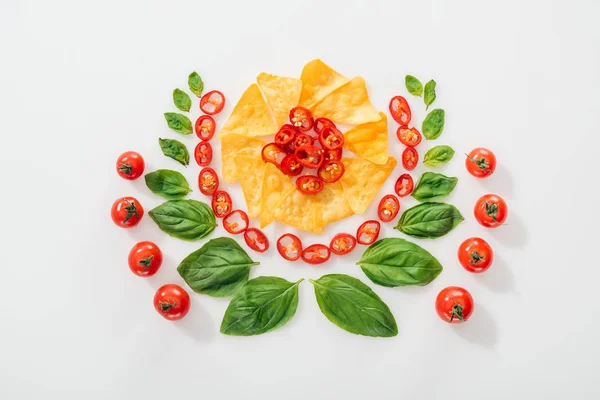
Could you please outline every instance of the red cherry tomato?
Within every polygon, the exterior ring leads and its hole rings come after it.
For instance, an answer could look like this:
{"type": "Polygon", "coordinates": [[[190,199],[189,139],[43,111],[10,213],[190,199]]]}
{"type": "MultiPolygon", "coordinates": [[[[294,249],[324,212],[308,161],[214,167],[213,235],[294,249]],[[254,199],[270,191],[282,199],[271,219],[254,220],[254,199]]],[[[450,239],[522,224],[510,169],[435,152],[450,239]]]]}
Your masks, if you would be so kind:
{"type": "Polygon", "coordinates": [[[200,141],[195,148],[194,155],[195,159],[199,166],[203,166],[204,167],[209,165],[212,161],[213,156],[213,152],[212,147],[209,142],[205,141],[200,141]]]}
{"type": "Polygon", "coordinates": [[[280,168],[283,160],[287,154],[285,150],[281,147],[274,143],[269,143],[263,147],[261,154],[262,158],[265,163],[270,163],[274,165],[279,168],[280,168]]]}
{"type": "Polygon", "coordinates": [[[419,157],[418,153],[416,149],[412,147],[406,147],[401,156],[403,166],[406,170],[411,171],[417,166],[419,157]]]}
{"type": "Polygon", "coordinates": [[[489,150],[485,148],[476,148],[469,153],[465,162],[468,172],[472,175],[479,178],[483,178],[492,175],[496,168],[497,161],[494,153],[489,150]]]}
{"type": "Polygon", "coordinates": [[[246,243],[251,249],[256,251],[262,253],[268,250],[269,246],[269,242],[266,236],[263,232],[256,228],[248,228],[244,233],[244,239],[246,243]]]}
{"type": "Polygon", "coordinates": [[[294,138],[298,132],[295,127],[289,124],[284,124],[275,135],[274,140],[275,144],[279,146],[283,147],[291,143],[294,138]]]}
{"type": "Polygon", "coordinates": [[[306,132],[304,131],[308,131],[313,128],[314,120],[312,114],[309,110],[303,107],[298,106],[294,108],[290,111],[289,117],[291,124],[301,131],[306,132]]]}
{"type": "Polygon", "coordinates": [[[223,94],[219,91],[214,90],[207,93],[202,96],[200,102],[200,108],[205,114],[212,115],[218,114],[224,108],[225,102],[225,98],[223,94]]]}
{"type": "Polygon", "coordinates": [[[223,218],[229,214],[232,210],[232,201],[230,196],[227,192],[220,190],[221,191],[216,191],[212,197],[212,209],[215,217],[219,218],[223,218]]]}
{"type": "Polygon", "coordinates": [[[341,149],[331,150],[325,150],[325,162],[330,161],[337,160],[337,161],[341,160],[343,153],[343,149],[339,148],[341,149]]]}
{"type": "Polygon", "coordinates": [[[369,220],[361,224],[359,228],[358,228],[356,237],[359,244],[365,245],[369,245],[375,242],[379,236],[380,230],[380,223],[375,220],[369,220]]]}
{"type": "Polygon", "coordinates": [[[416,146],[420,143],[422,139],[422,135],[416,128],[412,127],[410,129],[407,125],[403,125],[398,128],[397,132],[397,136],[400,142],[406,146],[412,147],[416,146]]]}
{"type": "Polygon", "coordinates": [[[299,259],[301,255],[302,249],[302,243],[300,239],[296,236],[288,233],[283,235],[278,239],[277,244],[277,249],[281,256],[285,259],[291,261],[295,261],[299,259]]]}
{"type": "Polygon", "coordinates": [[[491,265],[493,261],[493,250],[487,242],[481,238],[473,237],[464,241],[460,246],[458,250],[458,258],[460,263],[468,272],[479,273],[486,271],[491,265]]]}
{"type": "Polygon", "coordinates": [[[201,193],[207,196],[212,196],[217,190],[219,186],[219,181],[218,177],[216,173],[212,168],[206,167],[201,170],[199,174],[198,181],[198,185],[201,193]]]}
{"type": "Polygon", "coordinates": [[[507,217],[508,210],[506,202],[500,196],[493,194],[486,194],[477,200],[474,210],[475,217],[480,224],[485,227],[494,228],[503,224],[507,217]]]}
{"type": "Polygon", "coordinates": [[[400,197],[405,197],[411,194],[413,190],[414,184],[412,177],[408,174],[402,174],[398,179],[395,184],[394,188],[396,193],[400,197]]]}
{"type": "Polygon", "coordinates": [[[144,215],[144,209],[137,199],[130,197],[125,197],[117,199],[113,204],[111,211],[111,218],[116,225],[122,228],[131,228],[137,225],[144,215]]]}
{"type": "Polygon", "coordinates": [[[173,284],[166,284],[158,289],[154,297],[154,306],[157,312],[167,320],[180,320],[188,313],[190,306],[190,298],[188,293],[184,289],[177,285],[173,284]]]}
{"type": "Polygon", "coordinates": [[[400,209],[400,204],[398,200],[395,196],[390,194],[383,197],[380,202],[378,208],[378,215],[379,219],[383,222],[389,222],[393,220],[397,215],[400,209]]]}
{"type": "Polygon", "coordinates": [[[129,151],[120,155],[116,163],[116,168],[119,175],[123,178],[129,180],[134,180],[138,178],[143,174],[145,167],[145,163],[143,158],[138,152],[129,151]]]}
{"type": "Polygon", "coordinates": [[[473,311],[474,305],[472,297],[468,291],[460,287],[454,286],[450,286],[442,290],[438,295],[436,299],[435,306],[438,316],[443,320],[450,323],[461,323],[467,321],[470,317],[473,311]]]}
{"type": "Polygon", "coordinates": [[[319,177],[326,183],[332,183],[338,181],[343,175],[345,171],[343,163],[340,161],[335,160],[329,161],[324,162],[317,172],[319,177]]]}
{"type": "Polygon", "coordinates": [[[313,125],[314,131],[318,134],[320,134],[322,130],[325,126],[330,126],[336,128],[336,125],[330,120],[326,118],[317,118],[314,123],[314,127],[313,125]]]}
{"type": "Polygon", "coordinates": [[[320,143],[324,149],[329,151],[334,150],[342,149],[344,142],[344,137],[342,133],[334,127],[330,126],[324,126],[320,133],[318,138],[320,143]]]}
{"type": "Polygon", "coordinates": [[[331,253],[329,247],[321,244],[314,244],[309,246],[302,251],[301,256],[302,260],[310,264],[316,265],[317,264],[321,264],[329,260],[331,253]]]}
{"type": "Polygon", "coordinates": [[[300,147],[295,150],[295,154],[298,161],[304,166],[308,168],[312,168],[317,169],[323,164],[324,160],[324,153],[323,149],[310,145],[306,145],[300,147]]]}
{"type": "Polygon", "coordinates": [[[325,184],[321,178],[311,175],[305,175],[300,177],[296,181],[296,185],[298,190],[304,194],[310,195],[319,193],[324,189],[325,184]]]}
{"type": "Polygon", "coordinates": [[[216,128],[216,124],[214,120],[211,116],[207,115],[202,115],[196,120],[195,125],[195,131],[197,136],[202,140],[207,141],[211,139],[214,135],[216,128]]]}
{"type": "Polygon", "coordinates": [[[337,255],[344,255],[349,253],[353,251],[356,246],[357,242],[355,237],[349,234],[345,233],[341,233],[334,236],[330,244],[330,248],[331,252],[337,255]]]}
{"type": "Polygon", "coordinates": [[[223,220],[223,225],[225,229],[228,233],[235,234],[244,233],[242,232],[246,231],[249,225],[249,219],[246,213],[242,210],[235,210],[228,214],[223,220]]]}
{"type": "Polygon", "coordinates": [[[302,164],[301,165],[294,154],[288,154],[281,163],[281,169],[286,175],[291,176],[296,176],[300,174],[304,168],[302,164]]]}
{"type": "Polygon", "coordinates": [[[398,123],[402,125],[407,125],[410,123],[412,115],[410,107],[408,103],[404,97],[400,96],[396,96],[391,99],[389,106],[390,113],[393,119],[398,123]]]}
{"type": "Polygon", "coordinates": [[[143,241],[136,244],[129,253],[128,262],[129,267],[133,273],[139,276],[146,277],[154,275],[158,270],[162,264],[163,256],[159,247],[151,241],[143,241]]]}

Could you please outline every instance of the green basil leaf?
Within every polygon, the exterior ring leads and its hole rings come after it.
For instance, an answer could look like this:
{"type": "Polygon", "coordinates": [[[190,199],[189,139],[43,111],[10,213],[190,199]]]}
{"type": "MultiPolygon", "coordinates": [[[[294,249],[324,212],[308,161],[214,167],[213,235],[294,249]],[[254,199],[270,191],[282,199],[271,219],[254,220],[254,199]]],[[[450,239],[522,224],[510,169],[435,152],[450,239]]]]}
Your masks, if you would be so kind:
{"type": "Polygon", "coordinates": [[[287,323],[294,315],[297,309],[298,301],[298,286],[303,279],[294,283],[278,277],[270,277],[264,276],[250,280],[235,293],[226,311],[221,324],[220,333],[237,336],[249,336],[262,334],[279,328],[287,323]]]}
{"type": "Polygon", "coordinates": [[[423,286],[429,284],[442,272],[443,268],[439,261],[427,251],[415,244],[400,238],[385,238],[374,243],[366,250],[358,263],[368,278],[374,283],[388,287],[415,285],[423,286]]]}
{"type": "Polygon", "coordinates": [[[464,218],[456,207],[450,204],[445,203],[428,202],[409,208],[404,212],[395,228],[408,235],[418,238],[437,238],[443,236],[453,230],[464,218]]]}
{"type": "Polygon", "coordinates": [[[188,84],[191,92],[195,94],[196,96],[200,97],[202,94],[204,88],[204,84],[201,78],[198,74],[197,72],[193,72],[189,75],[188,80],[188,84]]]}
{"type": "Polygon", "coordinates": [[[194,292],[209,295],[215,297],[223,297],[232,295],[243,285],[247,282],[251,267],[260,264],[251,259],[235,240],[227,237],[222,237],[211,240],[185,258],[177,268],[178,272],[194,292]]]}
{"type": "Polygon", "coordinates": [[[150,216],[162,231],[173,237],[188,241],[193,241],[201,239],[207,236],[215,229],[216,225],[215,217],[210,207],[204,203],[194,200],[170,200],[156,207],[149,212],[150,216]]]}
{"type": "Polygon", "coordinates": [[[190,157],[189,153],[185,145],[177,140],[171,139],[165,139],[159,138],[159,144],[164,155],[173,159],[185,166],[189,165],[189,161],[190,157]]]}
{"type": "Polygon", "coordinates": [[[455,152],[450,146],[444,145],[440,145],[432,148],[425,153],[423,164],[433,167],[437,167],[442,165],[450,161],[454,157],[455,152]]]}
{"type": "Polygon", "coordinates": [[[189,111],[192,103],[190,98],[188,94],[181,90],[177,88],[173,91],[173,100],[176,107],[180,110],[185,111],[189,111]]]}
{"type": "Polygon", "coordinates": [[[329,320],[342,329],[355,334],[377,337],[391,337],[397,335],[398,331],[395,319],[388,306],[366,285],[358,279],[342,274],[332,274],[323,276],[317,280],[308,280],[313,284],[318,304],[322,312],[329,320]]]}
{"type": "Polygon", "coordinates": [[[422,132],[425,137],[429,140],[433,140],[438,138],[441,134],[443,130],[445,122],[445,111],[441,109],[434,109],[427,115],[423,122],[422,127],[422,132]]]}
{"type": "Polygon", "coordinates": [[[159,170],[146,174],[144,178],[147,186],[152,192],[165,198],[171,200],[183,198],[191,191],[188,183],[185,177],[180,172],[164,169],[159,169],[159,170]]]}
{"type": "Polygon", "coordinates": [[[405,84],[407,89],[410,94],[417,96],[421,96],[423,91],[423,87],[420,81],[415,77],[411,75],[406,75],[405,80],[405,84]]]}
{"type": "Polygon", "coordinates": [[[442,174],[430,172],[425,172],[419,179],[411,195],[416,199],[421,202],[435,200],[449,195],[454,189],[459,179],[455,177],[449,177],[442,174]]]}
{"type": "Polygon", "coordinates": [[[190,120],[187,116],[181,114],[175,113],[164,113],[165,120],[166,120],[169,127],[173,130],[181,134],[187,135],[192,133],[192,124],[190,120]]]}
{"type": "Polygon", "coordinates": [[[430,105],[436,100],[436,94],[435,90],[436,86],[436,82],[433,80],[431,80],[426,83],[424,90],[424,102],[426,106],[426,111],[430,105]]]}

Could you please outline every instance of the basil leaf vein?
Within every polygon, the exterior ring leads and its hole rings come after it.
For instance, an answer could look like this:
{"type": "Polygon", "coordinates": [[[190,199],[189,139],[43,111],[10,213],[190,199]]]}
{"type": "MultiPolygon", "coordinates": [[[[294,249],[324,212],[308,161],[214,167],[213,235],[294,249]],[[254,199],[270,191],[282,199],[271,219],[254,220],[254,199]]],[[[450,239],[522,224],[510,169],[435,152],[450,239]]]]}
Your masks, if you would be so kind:
{"type": "Polygon", "coordinates": [[[192,102],[188,94],[181,90],[177,88],[173,90],[173,101],[176,107],[180,110],[188,112],[190,110],[192,102]]]}
{"type": "Polygon", "coordinates": [[[421,82],[415,77],[411,75],[406,75],[405,80],[405,85],[409,93],[415,96],[421,96],[423,91],[423,87],[421,82]]]}
{"type": "Polygon", "coordinates": [[[436,94],[435,90],[437,83],[433,80],[431,80],[426,83],[424,90],[424,102],[426,106],[426,111],[432,103],[436,100],[436,94]]]}
{"type": "Polygon", "coordinates": [[[188,77],[188,85],[190,89],[190,91],[199,97],[201,96],[204,88],[204,84],[203,81],[197,72],[192,72],[188,77]]]}
{"type": "Polygon", "coordinates": [[[147,174],[144,176],[146,185],[152,192],[165,198],[171,200],[183,198],[191,191],[188,183],[185,177],[180,173],[176,171],[164,169],[161,169],[147,174]]]}
{"type": "Polygon", "coordinates": [[[439,145],[432,148],[427,151],[424,157],[424,164],[433,167],[437,167],[445,164],[451,160],[456,152],[449,146],[445,145],[439,145]]]}
{"type": "Polygon", "coordinates": [[[453,191],[459,179],[455,177],[449,177],[439,173],[425,172],[419,179],[411,195],[416,199],[421,202],[433,200],[447,196],[453,191]]]}
{"type": "Polygon", "coordinates": [[[426,202],[410,208],[403,213],[395,229],[396,229],[410,236],[418,238],[437,238],[443,236],[453,230],[464,218],[456,207],[450,204],[444,203],[426,202]]]}
{"type": "Polygon", "coordinates": [[[169,128],[181,134],[187,135],[192,133],[192,124],[190,120],[187,116],[177,113],[167,112],[169,113],[164,113],[164,116],[169,128]]]}
{"type": "Polygon", "coordinates": [[[171,139],[165,139],[159,138],[159,144],[164,155],[173,159],[177,161],[181,164],[185,166],[189,165],[189,161],[190,157],[189,153],[185,145],[177,140],[171,139]]]}
{"type": "Polygon", "coordinates": [[[443,130],[445,123],[445,111],[442,109],[434,109],[427,115],[422,124],[422,132],[425,137],[429,140],[433,140],[438,138],[441,134],[443,130]]]}
{"type": "Polygon", "coordinates": [[[207,236],[215,229],[216,225],[215,217],[210,207],[204,203],[194,200],[170,200],[149,211],[150,216],[162,231],[173,237],[188,241],[193,241],[201,239],[207,236]]]}

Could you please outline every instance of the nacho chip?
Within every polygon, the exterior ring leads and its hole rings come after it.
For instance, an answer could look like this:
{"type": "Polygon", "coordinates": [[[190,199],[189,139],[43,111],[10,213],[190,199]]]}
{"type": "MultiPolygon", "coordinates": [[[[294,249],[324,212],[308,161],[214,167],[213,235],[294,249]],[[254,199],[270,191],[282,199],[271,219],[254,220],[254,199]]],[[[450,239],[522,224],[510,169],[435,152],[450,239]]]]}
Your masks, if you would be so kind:
{"type": "Polygon", "coordinates": [[[345,172],[340,181],[347,199],[354,213],[361,214],[365,212],[395,167],[397,162],[393,157],[389,157],[385,165],[378,165],[359,157],[354,158],[347,158],[341,159],[345,167],[345,172]]]}
{"type": "Polygon", "coordinates": [[[273,212],[290,191],[296,191],[295,185],[294,185],[287,176],[286,176],[273,165],[269,163],[266,165],[262,189],[260,215],[260,227],[263,228],[273,221],[273,212]]]}
{"type": "Polygon", "coordinates": [[[323,191],[313,196],[321,205],[321,216],[320,221],[323,227],[330,223],[338,221],[353,215],[354,213],[345,195],[342,187],[339,182],[336,182],[325,185],[323,191]]]}
{"type": "Polygon", "coordinates": [[[335,122],[356,125],[372,122],[379,121],[381,117],[370,101],[366,87],[365,80],[361,77],[355,77],[350,81],[325,97],[322,101],[311,108],[311,110],[315,116],[328,118],[335,122]]]}
{"type": "Polygon", "coordinates": [[[257,76],[258,85],[264,94],[276,120],[278,126],[283,125],[288,119],[290,110],[298,104],[302,88],[302,83],[299,79],[268,74],[263,72],[257,76]]]}
{"type": "Polygon", "coordinates": [[[220,137],[229,134],[235,134],[247,136],[258,136],[271,135],[277,132],[277,126],[257,84],[252,84],[242,95],[235,107],[229,118],[219,133],[220,137]]]}
{"type": "Polygon", "coordinates": [[[255,158],[261,158],[261,152],[266,143],[259,139],[235,134],[229,134],[221,137],[221,150],[222,172],[222,178],[225,183],[232,183],[238,180],[238,176],[236,171],[235,158],[238,155],[243,155],[255,158]]]}
{"type": "Polygon", "coordinates": [[[289,226],[306,231],[318,234],[323,232],[323,225],[321,219],[321,212],[322,206],[315,195],[307,195],[303,194],[299,191],[294,189],[288,193],[273,211],[273,218],[289,226]]]}
{"type": "Polygon", "coordinates": [[[257,217],[260,213],[262,188],[266,167],[266,165],[261,157],[251,157],[243,155],[237,155],[235,158],[236,171],[240,171],[240,181],[242,189],[246,202],[249,217],[252,218],[257,217]]]}
{"type": "Polygon", "coordinates": [[[388,141],[387,118],[385,114],[380,112],[381,121],[373,122],[359,125],[348,131],[344,135],[344,147],[365,159],[379,165],[385,165],[388,159],[388,141]]]}
{"type": "Polygon", "coordinates": [[[312,107],[332,92],[349,81],[348,79],[331,68],[319,59],[315,59],[306,64],[303,69],[301,74],[302,88],[299,105],[308,108],[312,107]]]}

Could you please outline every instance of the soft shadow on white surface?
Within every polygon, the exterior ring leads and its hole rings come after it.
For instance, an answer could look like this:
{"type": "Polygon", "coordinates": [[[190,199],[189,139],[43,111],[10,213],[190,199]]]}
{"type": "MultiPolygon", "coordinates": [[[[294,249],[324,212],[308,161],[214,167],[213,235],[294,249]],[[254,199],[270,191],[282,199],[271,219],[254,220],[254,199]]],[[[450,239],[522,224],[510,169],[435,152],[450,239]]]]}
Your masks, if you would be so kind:
{"type": "Polygon", "coordinates": [[[529,242],[529,235],[528,230],[525,224],[518,214],[512,211],[509,203],[508,208],[508,216],[505,223],[499,227],[490,229],[490,233],[498,242],[511,247],[523,248],[529,242]]]}
{"type": "Polygon", "coordinates": [[[457,335],[469,342],[488,348],[494,348],[498,341],[498,328],[490,313],[479,303],[477,303],[471,317],[466,323],[454,325],[449,324],[448,328],[453,330],[457,335]]]}
{"type": "Polygon", "coordinates": [[[501,162],[496,166],[496,169],[492,175],[486,178],[478,179],[478,181],[487,193],[491,193],[499,195],[509,202],[513,198],[514,188],[512,175],[501,162]]]}
{"type": "Polygon", "coordinates": [[[516,293],[516,282],[514,274],[512,270],[512,266],[507,264],[504,258],[495,253],[493,262],[488,270],[480,274],[475,274],[475,279],[489,290],[499,293],[516,293]]]}
{"type": "Polygon", "coordinates": [[[191,302],[190,310],[184,319],[176,322],[176,326],[186,335],[198,342],[205,342],[212,341],[219,332],[219,327],[208,312],[200,303],[201,303],[197,296],[192,293],[190,296],[191,302]]]}

